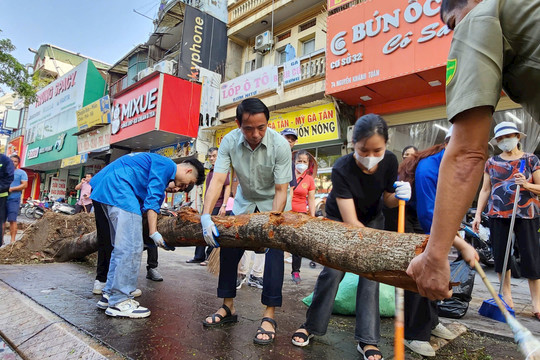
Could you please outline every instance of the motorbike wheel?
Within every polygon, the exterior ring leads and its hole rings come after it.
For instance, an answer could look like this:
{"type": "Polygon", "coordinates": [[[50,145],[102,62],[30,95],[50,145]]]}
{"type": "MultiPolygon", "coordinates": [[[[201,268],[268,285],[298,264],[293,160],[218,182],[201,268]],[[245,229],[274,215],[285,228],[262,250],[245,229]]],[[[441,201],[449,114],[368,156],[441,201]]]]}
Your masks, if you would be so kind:
{"type": "Polygon", "coordinates": [[[24,210],[24,214],[27,218],[31,219],[34,219],[33,212],[34,214],[35,208],[33,207],[28,207],[30,208],[26,208],[25,212],[24,210]]]}
{"type": "Polygon", "coordinates": [[[33,217],[36,219],[38,219],[42,218],[44,214],[44,210],[39,208],[36,208],[33,213],[33,217]]]}

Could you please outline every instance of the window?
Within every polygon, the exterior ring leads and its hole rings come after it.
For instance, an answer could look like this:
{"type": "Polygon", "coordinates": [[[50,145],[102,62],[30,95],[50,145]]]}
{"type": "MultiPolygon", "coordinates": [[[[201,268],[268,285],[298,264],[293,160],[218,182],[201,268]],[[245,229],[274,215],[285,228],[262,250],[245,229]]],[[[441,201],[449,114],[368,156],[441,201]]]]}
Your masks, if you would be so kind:
{"type": "Polygon", "coordinates": [[[291,36],[291,32],[290,30],[277,36],[277,42],[279,42],[288,38],[291,36]]]}
{"type": "Polygon", "coordinates": [[[285,63],[286,62],[286,58],[287,54],[285,50],[285,48],[282,48],[284,49],[278,51],[277,58],[277,65],[280,65],[285,63]]]}
{"type": "Polygon", "coordinates": [[[144,52],[140,52],[133,55],[128,59],[128,72],[127,76],[128,80],[128,86],[136,82],[137,80],[137,73],[143,70],[147,67],[147,54],[144,52]]]}
{"type": "Polygon", "coordinates": [[[316,18],[314,18],[305,23],[300,25],[299,28],[299,32],[301,32],[310,28],[316,25],[316,18]]]}
{"type": "Polygon", "coordinates": [[[302,55],[306,55],[311,53],[315,51],[315,38],[313,38],[302,42],[302,55]]]}

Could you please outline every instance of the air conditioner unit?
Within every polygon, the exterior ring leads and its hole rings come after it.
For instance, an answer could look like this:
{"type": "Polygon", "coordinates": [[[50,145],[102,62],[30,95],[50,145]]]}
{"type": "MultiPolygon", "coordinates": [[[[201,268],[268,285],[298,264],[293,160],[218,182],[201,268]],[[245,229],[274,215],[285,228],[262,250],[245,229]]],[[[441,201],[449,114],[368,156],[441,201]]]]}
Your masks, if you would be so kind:
{"type": "Polygon", "coordinates": [[[172,75],[174,70],[174,62],[170,60],[164,60],[159,62],[154,65],[154,70],[159,72],[168,74],[172,75]]]}
{"type": "Polygon", "coordinates": [[[354,148],[353,143],[353,132],[354,126],[348,126],[347,129],[347,147],[348,149],[352,149],[354,148]]]}
{"type": "Polygon", "coordinates": [[[153,72],[155,71],[152,67],[148,67],[138,72],[137,77],[137,81],[138,81],[147,76],[153,72]]]}
{"type": "Polygon", "coordinates": [[[272,34],[270,31],[266,31],[256,36],[254,49],[257,51],[261,52],[265,52],[270,50],[273,43],[273,39],[272,34]]]}

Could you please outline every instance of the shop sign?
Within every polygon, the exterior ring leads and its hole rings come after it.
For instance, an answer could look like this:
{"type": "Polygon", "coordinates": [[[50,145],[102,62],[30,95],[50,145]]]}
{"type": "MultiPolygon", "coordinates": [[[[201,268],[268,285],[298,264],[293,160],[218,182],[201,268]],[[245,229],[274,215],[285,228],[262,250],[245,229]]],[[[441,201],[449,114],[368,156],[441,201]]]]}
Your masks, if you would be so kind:
{"type": "Polygon", "coordinates": [[[298,135],[298,144],[304,144],[339,139],[339,129],[336,110],[333,103],[322,105],[289,113],[272,116],[269,121],[268,126],[280,133],[284,128],[292,128],[296,130],[298,135]]]}
{"type": "Polygon", "coordinates": [[[6,154],[9,157],[13,155],[17,155],[21,156],[22,151],[23,137],[24,136],[20,136],[15,139],[10,141],[7,145],[6,154]]]}
{"type": "Polygon", "coordinates": [[[295,58],[294,60],[288,61],[284,63],[283,82],[284,86],[301,80],[301,69],[300,60],[299,58],[295,58]]]}
{"type": "MultiPolygon", "coordinates": [[[[156,86],[148,89],[144,89],[137,88],[126,95],[115,99],[112,108],[111,133],[116,134],[123,129],[155,117],[158,100],[158,87],[156,86]]],[[[154,79],[159,79],[158,77],[154,79]]]]}
{"type": "Polygon", "coordinates": [[[88,60],[85,61],[61,77],[37,92],[36,101],[28,106],[28,113],[26,141],[30,143],[52,136],[77,126],[76,117],[76,110],[81,108],[83,104],[85,91],[88,66],[88,60]]]}
{"type": "MultiPolygon", "coordinates": [[[[226,23],[218,20],[212,16],[190,6],[186,6],[184,20],[182,38],[182,46],[178,60],[178,77],[188,80],[195,81],[199,81],[199,68],[203,68],[222,73],[225,66],[227,50],[227,30],[226,23]]],[[[226,7],[226,3],[221,0],[222,6],[226,7]]]]}
{"type": "Polygon", "coordinates": [[[111,134],[110,129],[110,125],[108,125],[98,129],[82,134],[77,137],[77,145],[78,153],[81,154],[106,150],[110,148],[110,140],[111,134]]]}
{"type": "Polygon", "coordinates": [[[191,141],[180,142],[176,144],[150,150],[151,153],[155,153],[172,159],[190,156],[194,155],[195,151],[194,140],[189,140],[191,141]]]}
{"type": "Polygon", "coordinates": [[[200,73],[199,78],[202,84],[200,111],[200,122],[199,126],[204,127],[210,127],[218,117],[218,112],[220,88],[222,76],[219,74],[200,67],[200,73]]]}
{"type": "Polygon", "coordinates": [[[221,129],[217,129],[215,133],[215,146],[219,148],[220,144],[224,137],[226,135],[233,130],[238,128],[236,124],[236,122],[232,122],[232,126],[225,128],[221,129]]]}
{"type": "Polygon", "coordinates": [[[437,67],[445,65],[451,38],[449,28],[440,22],[439,14],[441,0],[421,0],[417,1],[397,0],[375,0],[361,3],[349,9],[328,17],[326,89],[329,94],[437,67]]]}
{"type": "Polygon", "coordinates": [[[79,131],[90,128],[97,125],[106,124],[110,123],[110,102],[108,95],[84,107],[76,112],[77,122],[77,126],[79,131]]]}
{"type": "Polygon", "coordinates": [[[327,10],[329,11],[341,6],[342,6],[353,1],[354,0],[328,0],[327,5],[327,10]]]}
{"type": "Polygon", "coordinates": [[[40,147],[35,147],[37,148],[29,149],[27,152],[27,159],[33,159],[38,157],[40,152],[40,147]]]}
{"type": "Polygon", "coordinates": [[[61,168],[64,168],[70,166],[82,164],[86,162],[88,158],[88,154],[79,154],[81,155],[77,155],[62,159],[61,164],[61,168]]]}
{"type": "Polygon", "coordinates": [[[65,197],[66,193],[67,179],[63,178],[53,177],[52,179],[51,177],[51,182],[49,194],[49,198],[55,198],[53,199],[65,197]]]}
{"type": "Polygon", "coordinates": [[[276,90],[278,86],[278,70],[276,66],[266,66],[235,78],[222,84],[220,90],[220,106],[222,106],[240,101],[247,98],[259,95],[268,91],[276,90]]]}

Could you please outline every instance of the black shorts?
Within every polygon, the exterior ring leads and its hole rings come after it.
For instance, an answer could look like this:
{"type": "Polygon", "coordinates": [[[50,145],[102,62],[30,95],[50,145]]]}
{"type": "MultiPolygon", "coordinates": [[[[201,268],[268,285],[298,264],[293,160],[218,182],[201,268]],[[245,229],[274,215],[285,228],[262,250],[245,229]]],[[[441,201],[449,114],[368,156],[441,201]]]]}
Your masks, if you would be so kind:
{"type": "MultiPolygon", "coordinates": [[[[521,260],[520,262],[521,276],[528,279],[540,279],[540,233],[538,232],[540,224],[540,218],[530,219],[526,219],[516,218],[514,226],[515,237],[521,260]]],[[[509,230],[511,219],[503,218],[490,218],[490,237],[492,244],[495,263],[495,271],[501,274],[503,266],[506,249],[509,230]]],[[[510,261],[506,270],[510,270],[510,261]]]]}

